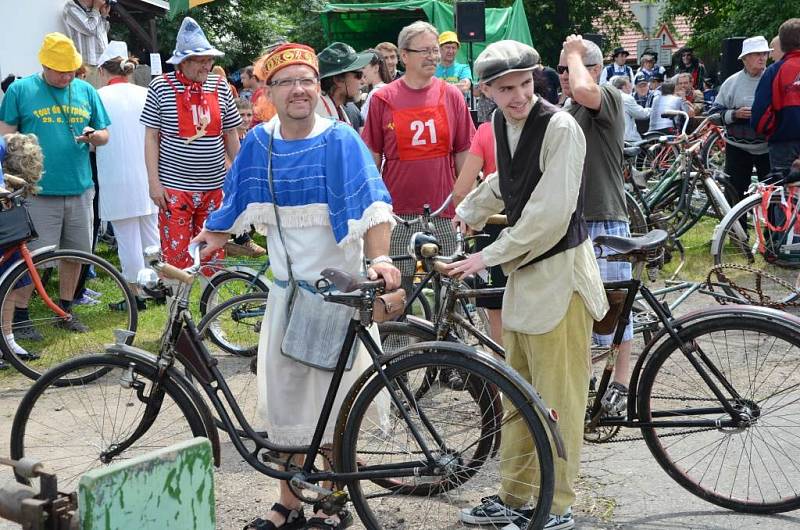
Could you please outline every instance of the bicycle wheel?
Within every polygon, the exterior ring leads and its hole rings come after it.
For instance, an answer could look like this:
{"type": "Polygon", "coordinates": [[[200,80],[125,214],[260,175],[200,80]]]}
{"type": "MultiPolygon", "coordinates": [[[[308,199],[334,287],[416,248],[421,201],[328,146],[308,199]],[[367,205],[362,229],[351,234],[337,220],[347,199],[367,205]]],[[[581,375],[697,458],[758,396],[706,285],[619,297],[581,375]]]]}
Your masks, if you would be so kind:
{"type": "Polygon", "coordinates": [[[724,171],[725,165],[725,140],[720,131],[715,130],[705,139],[700,151],[700,159],[703,165],[710,170],[715,170],[724,171]]]}
{"type": "Polygon", "coordinates": [[[422,342],[436,341],[436,334],[404,322],[389,321],[378,324],[382,350],[385,355],[390,355],[410,345],[422,342]]]}
{"type": "MultiPolygon", "coordinates": [[[[760,292],[779,303],[787,303],[797,300],[797,294],[786,290],[773,282],[764,282],[751,269],[763,271],[791,285],[796,285],[796,280],[800,271],[800,255],[798,251],[782,252],[781,247],[788,243],[790,231],[774,231],[768,228],[766,221],[770,221],[773,226],[784,225],[784,219],[770,218],[774,213],[777,217],[781,204],[780,194],[774,194],[770,199],[766,214],[761,206],[762,198],[761,193],[748,197],[739,203],[730,214],[716,229],[712,246],[713,261],[715,265],[731,265],[724,268],[724,274],[734,285],[755,293],[760,292]],[[760,227],[760,234],[756,227],[760,227]]],[[[723,282],[721,286],[727,295],[748,302],[735,287],[723,282]]]]}
{"type": "Polygon", "coordinates": [[[208,339],[225,352],[235,356],[246,357],[252,357],[257,354],[258,342],[263,318],[269,294],[268,291],[250,293],[234,297],[216,306],[205,315],[198,325],[198,330],[201,336],[208,339]]]}
{"type": "MultiPolygon", "coordinates": [[[[44,464],[48,472],[57,475],[61,491],[74,491],[81,476],[89,470],[132,458],[198,436],[206,436],[206,431],[201,417],[193,403],[175,381],[165,377],[155,392],[153,385],[156,369],[113,355],[92,355],[70,360],[55,367],[39,379],[24,396],[15,415],[11,431],[10,455],[14,459],[31,458],[44,464]],[[84,374],[106,374],[90,382],[83,381],[63,386],[61,381],[80,381],[84,374]],[[133,440],[132,436],[150,413],[154,414],[152,423],[133,440]],[[132,444],[114,457],[108,452],[125,443],[132,444]]],[[[22,483],[30,483],[18,475],[17,480],[22,483]]]]}
{"type": "MultiPolygon", "coordinates": [[[[258,426],[257,407],[257,396],[254,358],[257,353],[260,332],[269,292],[255,292],[233,298],[213,308],[200,322],[197,327],[199,336],[209,338],[211,342],[223,351],[212,347],[208,350],[218,363],[217,367],[222,373],[247,421],[254,427],[258,426]]],[[[208,404],[218,428],[222,429],[222,422],[208,404]]],[[[247,436],[240,428],[237,432],[239,436],[247,436]]],[[[233,413],[229,410],[229,414],[233,418],[233,413]]]]}
{"type": "Polygon", "coordinates": [[[349,493],[362,523],[368,528],[397,528],[397,514],[413,503],[417,517],[403,521],[406,529],[450,528],[457,521],[459,508],[479,503],[480,498],[497,493],[501,483],[501,462],[504,470],[539,469],[532,479],[506,476],[508,489],[513,481],[516,494],[529,496],[534,513],[528,528],[541,528],[548,514],[553,492],[553,466],[551,450],[545,429],[537,415],[523,396],[502,374],[464,355],[461,349],[431,343],[431,348],[418,355],[399,356],[387,365],[386,374],[393,386],[388,390],[380,377],[373,377],[358,395],[350,409],[347,421],[338,446],[338,464],[342,472],[366,471],[374,467],[398,471],[398,476],[376,480],[353,480],[348,483],[349,493]],[[422,449],[408,424],[394,405],[387,407],[390,392],[402,392],[400,402],[435,460],[437,471],[429,470],[422,449]],[[455,390],[429,378],[430,371],[457,368],[466,374],[466,390],[455,390]],[[502,458],[493,448],[501,429],[504,435],[530,446],[519,455],[504,454],[502,458]],[[417,399],[408,389],[430,384],[430,390],[417,399]],[[399,468],[404,465],[415,464],[417,473],[406,477],[399,468]]]}
{"type": "Polygon", "coordinates": [[[627,191],[625,193],[626,209],[628,216],[631,236],[645,235],[649,231],[647,221],[641,207],[634,197],[627,191]]]}
{"type": "MultiPolygon", "coordinates": [[[[75,268],[92,267],[85,283],[86,290],[83,296],[76,297],[70,311],[86,329],[82,331],[62,327],[65,323],[43,300],[35,289],[29,299],[27,319],[20,318],[12,324],[11,320],[16,308],[24,304],[24,289],[32,289],[30,276],[24,261],[15,266],[0,286],[0,313],[3,317],[3,332],[0,336],[0,348],[8,361],[25,376],[34,379],[56,364],[71,358],[104,351],[104,345],[115,342],[114,330],[136,331],[138,317],[135,299],[123,277],[109,262],[95,255],[75,250],[56,250],[34,256],[33,261],[48,297],[56,304],[61,299],[73,298],[75,292],[65,292],[74,288],[74,282],[61,282],[62,275],[69,272],[69,267],[75,268]],[[10,349],[5,338],[8,333],[13,333],[16,343],[29,353],[37,355],[37,359],[23,358],[10,349]],[[123,311],[112,310],[108,305],[126,301],[123,311]]],[[[132,334],[125,342],[130,345],[134,339],[132,334]]]]}
{"type": "Polygon", "coordinates": [[[800,496],[797,485],[800,480],[800,460],[796,441],[800,433],[800,332],[779,322],[733,315],[729,317],[695,323],[681,330],[680,337],[733,407],[750,415],[751,420],[735,427],[702,426],[694,427],[679,423],[694,420],[726,421],[731,418],[706,382],[689,362],[676,342],[669,340],[659,347],[644,369],[639,390],[638,407],[641,422],[659,420],[663,426],[641,428],[644,438],[651,452],[663,469],[684,488],[708,502],[733,510],[754,513],[775,513],[797,509],[800,505],[800,496]],[[721,377],[731,385],[729,391],[720,383],[721,377]],[[668,425],[674,419],[676,426],[668,425]]]}
{"type": "Polygon", "coordinates": [[[268,292],[269,289],[266,283],[259,277],[246,271],[240,270],[225,270],[212,277],[204,287],[199,300],[199,311],[202,318],[215,307],[223,302],[232,298],[253,292],[268,292]]]}

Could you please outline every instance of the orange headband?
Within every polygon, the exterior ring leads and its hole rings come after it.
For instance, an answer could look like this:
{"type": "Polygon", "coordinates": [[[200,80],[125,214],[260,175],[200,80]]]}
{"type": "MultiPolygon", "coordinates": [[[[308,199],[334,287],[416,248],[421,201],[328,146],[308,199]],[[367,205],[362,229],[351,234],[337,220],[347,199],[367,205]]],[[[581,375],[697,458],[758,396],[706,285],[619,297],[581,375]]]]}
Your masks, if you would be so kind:
{"type": "Polygon", "coordinates": [[[301,44],[288,43],[280,46],[274,50],[263,60],[262,67],[264,74],[264,79],[268,82],[274,74],[284,67],[292,65],[306,65],[312,68],[318,76],[319,72],[318,61],[316,54],[312,48],[301,44]]]}

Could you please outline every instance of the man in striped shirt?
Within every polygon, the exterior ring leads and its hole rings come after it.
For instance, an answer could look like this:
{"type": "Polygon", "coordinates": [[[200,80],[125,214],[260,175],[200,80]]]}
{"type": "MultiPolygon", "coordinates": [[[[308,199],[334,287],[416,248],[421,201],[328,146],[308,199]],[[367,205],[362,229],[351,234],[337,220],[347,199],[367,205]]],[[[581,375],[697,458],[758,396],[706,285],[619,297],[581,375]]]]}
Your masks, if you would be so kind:
{"type": "Polygon", "coordinates": [[[96,77],[98,61],[108,45],[107,35],[110,25],[108,18],[110,13],[110,3],[106,0],[66,0],[62,15],[67,34],[73,41],[83,59],[83,63],[87,70],[87,81],[97,87],[96,77]]]}
{"type": "MultiPolygon", "coordinates": [[[[222,186],[226,171],[225,156],[232,160],[236,157],[239,147],[237,127],[242,123],[227,82],[219,76],[210,73],[215,58],[224,54],[210,45],[202,30],[192,18],[186,17],[181,25],[174,54],[166,63],[175,65],[176,71],[155,78],[150,84],[141,122],[146,126],[145,150],[150,196],[159,208],[159,223],[162,251],[167,262],[178,267],[188,267],[193,262],[187,251],[189,241],[202,230],[204,222],[209,213],[217,209],[222,202],[222,186]]],[[[222,258],[221,253],[212,258],[222,258]]]]}

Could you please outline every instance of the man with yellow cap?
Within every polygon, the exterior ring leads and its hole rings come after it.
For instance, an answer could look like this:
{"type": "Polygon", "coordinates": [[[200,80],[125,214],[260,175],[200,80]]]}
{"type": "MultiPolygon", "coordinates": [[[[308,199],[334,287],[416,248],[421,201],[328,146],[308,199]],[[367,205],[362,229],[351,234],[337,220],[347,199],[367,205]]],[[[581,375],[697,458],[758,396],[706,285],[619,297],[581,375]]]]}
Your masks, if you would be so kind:
{"type": "Polygon", "coordinates": [[[452,31],[445,31],[439,35],[438,40],[440,51],[440,62],[436,69],[435,77],[442,79],[448,83],[456,85],[464,94],[468,93],[472,84],[472,76],[470,70],[469,65],[457,62],[455,59],[460,47],[460,43],[457,34],[452,31]]]}
{"type": "MultiPolygon", "coordinates": [[[[361,275],[365,256],[371,262],[365,273],[372,279],[383,277],[389,290],[399,286],[400,274],[388,256],[390,231],[394,223],[390,197],[370,153],[353,128],[342,122],[325,118],[314,113],[320,93],[318,58],[312,48],[299,44],[287,43],[273,50],[262,63],[267,95],[276,107],[276,118],[253,128],[245,138],[240,152],[225,180],[222,207],[208,216],[204,229],[193,241],[206,243],[205,255],[223,247],[230,234],[244,233],[252,225],[265,233],[275,281],[271,289],[259,343],[257,362],[258,418],[264,423],[272,441],[282,445],[310,445],[325,398],[333,373],[316,367],[313,358],[297,359],[283,353],[285,332],[296,304],[289,305],[295,290],[313,290],[323,268],[331,267],[361,275]]],[[[281,483],[280,498],[264,519],[257,519],[245,528],[264,529],[274,528],[335,530],[347,526],[349,513],[323,514],[320,509],[306,523],[301,502],[286,483],[281,483]]],[[[344,373],[329,421],[322,436],[322,444],[331,444],[339,406],[360,373],[370,365],[369,355],[362,345],[353,354],[352,369],[344,373]]],[[[318,343],[332,340],[314,333],[309,322],[315,315],[306,318],[308,352],[313,354],[318,343]]]]}
{"type": "MultiPolygon", "coordinates": [[[[93,197],[95,192],[89,158],[90,147],[107,144],[109,136],[107,130],[110,121],[96,90],[84,81],[75,78],[75,72],[82,64],[81,56],[70,39],[59,32],[46,35],[38,56],[43,72],[15,81],[10,87],[0,107],[0,135],[16,132],[37,134],[44,156],[44,174],[39,184],[42,189],[39,195],[30,199],[28,209],[40,238],[27,244],[31,250],[53,245],[63,248],[92,252],[93,197]]],[[[32,327],[18,325],[29,320],[27,308],[33,285],[19,288],[14,319],[17,324],[14,334],[17,340],[42,340],[41,335],[32,327]]],[[[81,267],[78,263],[62,262],[59,267],[60,289],[59,297],[62,308],[70,312],[81,267]]],[[[76,318],[64,321],[57,321],[57,325],[76,332],[84,332],[89,329],[76,318]]]]}

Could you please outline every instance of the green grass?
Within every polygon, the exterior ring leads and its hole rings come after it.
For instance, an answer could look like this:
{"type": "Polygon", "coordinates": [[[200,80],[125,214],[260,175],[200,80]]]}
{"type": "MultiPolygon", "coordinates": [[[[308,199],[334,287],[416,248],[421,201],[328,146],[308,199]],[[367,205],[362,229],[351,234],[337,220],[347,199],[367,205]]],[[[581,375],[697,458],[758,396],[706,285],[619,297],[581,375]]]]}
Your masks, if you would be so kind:
{"type": "MultiPolygon", "coordinates": [[[[711,255],[711,239],[715,227],[719,221],[710,217],[704,217],[691,229],[680,238],[685,252],[685,262],[678,275],[679,279],[691,281],[705,281],[709,271],[713,265],[713,259],[711,255]]],[[[680,263],[679,255],[675,253],[672,260],[665,265],[660,275],[660,279],[664,280],[672,277],[680,263]]]]}

